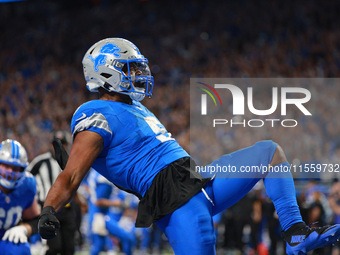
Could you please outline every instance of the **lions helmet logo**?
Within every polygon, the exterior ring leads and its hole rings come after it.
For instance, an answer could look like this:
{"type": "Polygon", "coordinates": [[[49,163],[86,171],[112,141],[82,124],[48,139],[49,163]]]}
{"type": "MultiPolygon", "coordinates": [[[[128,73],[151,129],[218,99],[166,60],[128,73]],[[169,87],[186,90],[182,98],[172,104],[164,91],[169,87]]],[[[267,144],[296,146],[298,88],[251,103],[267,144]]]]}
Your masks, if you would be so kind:
{"type": "Polygon", "coordinates": [[[109,43],[105,45],[100,49],[99,53],[103,53],[105,54],[100,54],[96,57],[94,59],[91,55],[87,57],[94,63],[94,69],[97,73],[98,72],[98,68],[100,65],[104,65],[106,62],[106,54],[112,54],[117,58],[121,56],[119,53],[116,53],[121,51],[122,50],[115,45],[111,43],[109,43]]]}

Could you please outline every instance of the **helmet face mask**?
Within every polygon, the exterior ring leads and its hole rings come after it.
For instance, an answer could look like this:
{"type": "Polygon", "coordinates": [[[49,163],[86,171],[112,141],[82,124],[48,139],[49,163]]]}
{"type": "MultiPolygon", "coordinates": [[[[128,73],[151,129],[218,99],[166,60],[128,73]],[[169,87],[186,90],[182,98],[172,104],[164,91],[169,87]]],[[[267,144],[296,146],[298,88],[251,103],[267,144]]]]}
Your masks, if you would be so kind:
{"type": "Polygon", "coordinates": [[[142,61],[137,61],[134,60],[130,61],[126,61],[123,67],[122,71],[124,74],[120,87],[123,90],[129,92],[130,97],[135,100],[140,101],[144,98],[145,95],[150,96],[152,95],[153,83],[153,78],[150,71],[149,67],[146,62],[142,61]],[[139,100],[136,98],[143,97],[139,100]]]}
{"type": "Polygon", "coordinates": [[[148,64],[148,60],[143,56],[135,45],[125,39],[117,38],[109,38],[100,41],[95,44],[88,50],[83,59],[83,63],[84,73],[87,84],[87,88],[92,92],[97,92],[99,87],[102,87],[107,90],[129,95],[131,99],[140,101],[146,96],[152,96],[153,80],[148,64]]]}
{"type": "Polygon", "coordinates": [[[25,177],[25,169],[28,164],[28,160],[26,151],[24,147],[18,142],[14,140],[8,139],[0,143],[0,185],[7,189],[13,189],[21,185],[25,177]]]}
{"type": "Polygon", "coordinates": [[[13,189],[21,185],[25,177],[25,175],[24,171],[21,172],[11,171],[1,166],[1,163],[0,165],[0,185],[7,189],[13,189]]]}

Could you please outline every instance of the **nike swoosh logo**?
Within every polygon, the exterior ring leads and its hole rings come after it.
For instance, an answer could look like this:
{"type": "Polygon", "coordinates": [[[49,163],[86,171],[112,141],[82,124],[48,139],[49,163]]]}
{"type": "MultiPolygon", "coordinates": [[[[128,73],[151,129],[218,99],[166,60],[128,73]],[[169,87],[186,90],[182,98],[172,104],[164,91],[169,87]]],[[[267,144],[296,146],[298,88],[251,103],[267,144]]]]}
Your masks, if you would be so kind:
{"type": "Polygon", "coordinates": [[[86,118],[86,114],[84,113],[82,113],[82,116],[75,121],[77,121],[81,120],[85,118],[86,118]]]}

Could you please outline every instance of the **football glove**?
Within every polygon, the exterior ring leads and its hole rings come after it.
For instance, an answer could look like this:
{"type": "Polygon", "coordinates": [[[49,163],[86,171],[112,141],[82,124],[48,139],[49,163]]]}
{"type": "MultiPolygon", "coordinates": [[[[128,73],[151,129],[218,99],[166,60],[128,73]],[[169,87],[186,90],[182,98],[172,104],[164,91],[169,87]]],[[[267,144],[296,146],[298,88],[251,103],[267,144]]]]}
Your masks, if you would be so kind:
{"type": "Polygon", "coordinates": [[[40,216],[39,217],[38,229],[40,234],[43,239],[51,239],[57,236],[57,231],[59,230],[60,226],[59,220],[57,219],[55,215],[56,213],[53,207],[49,206],[43,208],[40,216]]]}
{"type": "Polygon", "coordinates": [[[22,225],[18,225],[7,230],[4,235],[2,239],[3,240],[7,240],[16,244],[21,243],[27,243],[28,239],[27,237],[28,233],[28,231],[26,227],[22,225]]]}

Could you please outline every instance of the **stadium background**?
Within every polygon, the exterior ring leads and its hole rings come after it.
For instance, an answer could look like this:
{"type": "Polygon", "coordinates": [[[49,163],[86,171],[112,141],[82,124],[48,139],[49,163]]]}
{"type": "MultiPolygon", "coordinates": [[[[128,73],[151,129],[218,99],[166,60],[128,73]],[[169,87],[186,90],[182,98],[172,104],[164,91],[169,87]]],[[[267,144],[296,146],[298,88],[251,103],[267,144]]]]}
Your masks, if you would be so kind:
{"type": "MultiPolygon", "coordinates": [[[[136,1],[83,0],[47,1],[40,0],[0,4],[0,141],[10,137],[19,140],[28,150],[30,160],[49,149],[50,137],[53,130],[69,130],[71,117],[78,106],[87,100],[97,98],[86,90],[81,63],[84,53],[94,42],[107,37],[123,37],[135,43],[149,60],[151,70],[155,78],[154,94],[152,100],[146,99],[142,102],[155,114],[185,149],[189,152],[190,124],[188,101],[190,77],[299,77],[303,78],[324,77],[338,77],[340,70],[340,44],[339,19],[340,2],[334,1],[263,1],[236,1],[232,2],[202,1],[136,1]]],[[[287,153],[288,159],[303,162],[327,162],[340,163],[340,121],[338,108],[339,86],[323,88],[315,88],[313,93],[317,98],[318,108],[312,119],[288,135],[281,129],[274,130],[269,136],[280,143],[287,153]],[[296,140],[302,141],[297,145],[296,140]]],[[[306,210],[307,222],[309,212],[308,195],[316,191],[327,197],[329,189],[337,176],[317,176],[315,183],[309,180],[296,180],[301,207],[306,210]]],[[[227,153],[249,145],[259,139],[250,132],[239,131],[227,140],[229,145],[219,149],[227,153]]],[[[259,190],[249,194],[264,206],[267,198],[259,190]]],[[[323,220],[331,222],[335,218],[327,211],[326,204],[322,204],[323,220]]],[[[219,244],[222,250],[233,247],[223,239],[219,244]]],[[[220,152],[210,147],[207,151],[212,154],[220,152]]],[[[229,213],[225,218],[233,219],[233,215],[229,213]]]]}

